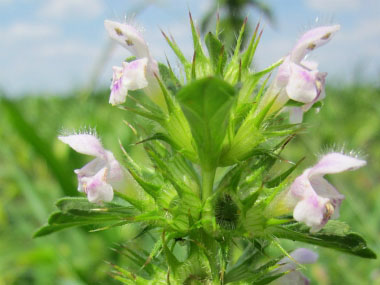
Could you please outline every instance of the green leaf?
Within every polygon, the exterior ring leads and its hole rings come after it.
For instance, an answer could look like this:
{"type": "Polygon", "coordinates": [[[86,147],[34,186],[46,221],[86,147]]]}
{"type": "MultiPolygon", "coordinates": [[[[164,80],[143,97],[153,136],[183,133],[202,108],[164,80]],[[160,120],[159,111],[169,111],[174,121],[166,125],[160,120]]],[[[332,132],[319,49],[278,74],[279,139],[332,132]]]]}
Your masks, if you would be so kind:
{"type": "Polygon", "coordinates": [[[47,224],[41,228],[36,232],[35,232],[33,236],[34,238],[44,236],[64,229],[77,226],[94,225],[98,225],[107,222],[118,220],[120,220],[119,217],[112,215],[113,216],[97,217],[94,216],[90,217],[82,216],[78,216],[66,213],[58,212],[54,212],[49,218],[48,226],[47,224]]]}
{"type": "Polygon", "coordinates": [[[184,68],[186,75],[186,79],[190,80],[191,68],[191,63],[189,63],[189,62],[183,54],[182,52],[174,40],[175,39],[170,40],[168,36],[162,31],[161,31],[164,37],[169,45],[180,61],[184,68]]]}
{"type": "Polygon", "coordinates": [[[261,37],[263,31],[261,29],[261,31],[257,37],[259,26],[259,24],[257,24],[255,31],[248,46],[246,50],[242,55],[242,69],[245,70],[251,65],[255,52],[261,37]]]}
{"type": "Polygon", "coordinates": [[[33,235],[33,238],[42,237],[61,230],[72,227],[79,226],[88,225],[85,223],[66,223],[68,224],[54,225],[46,225],[37,230],[33,235]]]}
{"type": "MultiPolygon", "coordinates": [[[[293,99],[290,99],[286,102],[285,106],[294,107],[301,107],[305,105],[305,103],[292,100],[293,99]]],[[[322,107],[322,103],[323,102],[319,101],[313,104],[312,108],[318,108],[322,107]]]]}
{"type": "Polygon", "coordinates": [[[136,210],[133,207],[120,205],[115,203],[105,203],[101,206],[97,204],[91,203],[85,198],[76,198],[66,197],[57,201],[56,204],[57,208],[61,210],[62,212],[67,213],[80,215],[84,215],[86,214],[90,216],[96,213],[109,215],[110,214],[136,214],[136,210]]]}
{"type": "MultiPolygon", "coordinates": [[[[48,224],[37,231],[34,235],[34,237],[40,237],[64,229],[77,226],[92,225],[98,225],[107,223],[117,221],[119,226],[135,221],[135,216],[137,215],[137,211],[133,207],[125,206],[114,203],[105,203],[101,207],[100,205],[88,202],[86,198],[70,198],[66,197],[57,201],[56,205],[61,211],[51,214],[48,220],[48,224]]],[[[110,226],[117,226],[114,224],[110,226]]]]}
{"type": "Polygon", "coordinates": [[[160,63],[158,64],[160,76],[167,89],[171,91],[174,94],[176,94],[178,89],[181,87],[180,81],[177,79],[169,64],[169,67],[168,67],[164,64],[160,63]]]}
{"type": "Polygon", "coordinates": [[[217,74],[223,75],[223,71],[227,60],[227,54],[225,53],[223,45],[216,36],[210,32],[206,35],[205,40],[205,42],[208,49],[209,54],[214,71],[217,74]]]}
{"type": "Polygon", "coordinates": [[[193,136],[196,143],[199,156],[202,165],[211,169],[215,167],[219,158],[221,147],[226,133],[230,115],[230,111],[235,101],[235,91],[233,87],[221,79],[211,77],[195,81],[180,90],[177,97],[190,125],[193,136]]]}
{"type": "Polygon", "coordinates": [[[191,29],[193,41],[194,51],[200,56],[205,57],[204,53],[203,52],[200,36],[199,37],[198,31],[197,31],[193,21],[191,13],[189,11],[189,15],[190,21],[191,29]]]}
{"type": "Polygon", "coordinates": [[[350,231],[348,225],[342,222],[336,221],[329,221],[327,225],[320,231],[316,233],[310,233],[308,227],[302,224],[298,223],[291,224],[286,226],[276,227],[273,232],[276,237],[308,243],[334,249],[365,258],[376,259],[376,255],[372,250],[367,247],[367,244],[363,237],[356,233],[350,231]]]}
{"type": "Polygon", "coordinates": [[[238,80],[238,75],[241,68],[241,60],[239,56],[240,55],[240,51],[241,45],[243,41],[243,37],[247,23],[247,19],[246,17],[241,28],[239,34],[236,44],[233,56],[232,56],[230,61],[227,66],[224,78],[227,81],[232,84],[235,84],[238,80]]]}

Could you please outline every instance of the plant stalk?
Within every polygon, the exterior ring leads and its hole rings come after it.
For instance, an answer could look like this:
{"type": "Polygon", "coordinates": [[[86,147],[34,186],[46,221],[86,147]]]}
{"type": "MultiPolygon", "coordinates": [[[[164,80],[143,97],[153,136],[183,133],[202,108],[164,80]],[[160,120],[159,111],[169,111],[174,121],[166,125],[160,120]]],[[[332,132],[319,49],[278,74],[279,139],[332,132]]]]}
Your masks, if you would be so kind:
{"type": "Polygon", "coordinates": [[[211,196],[213,192],[213,187],[216,169],[217,168],[210,168],[212,169],[206,168],[202,168],[202,194],[201,192],[202,200],[203,202],[207,200],[207,198],[211,196]]]}

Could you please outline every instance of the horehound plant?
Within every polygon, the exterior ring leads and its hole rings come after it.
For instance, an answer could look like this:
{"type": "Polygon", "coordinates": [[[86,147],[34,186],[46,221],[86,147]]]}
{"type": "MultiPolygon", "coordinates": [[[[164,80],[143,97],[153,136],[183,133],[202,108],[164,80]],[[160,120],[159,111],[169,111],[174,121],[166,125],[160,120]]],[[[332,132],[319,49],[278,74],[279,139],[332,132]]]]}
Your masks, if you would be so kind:
{"type": "Polygon", "coordinates": [[[60,140],[78,152],[96,158],[76,172],[79,188],[88,198],[63,198],[56,203],[59,211],[52,214],[47,224],[34,235],[40,237],[73,226],[92,225],[96,231],[136,223],[141,227],[140,238],[148,235],[156,241],[152,247],[139,250],[126,243],[123,247],[133,266],[111,265],[114,278],[126,284],[266,284],[272,282],[283,284],[303,284],[309,282],[300,272],[301,264],[316,262],[317,254],[307,249],[301,248],[289,253],[280,246],[280,239],[293,240],[329,248],[365,258],[377,258],[361,236],[352,232],[345,223],[332,220],[338,218],[340,204],[344,198],[323,176],[356,169],[367,164],[364,160],[339,152],[323,154],[315,165],[304,170],[296,179],[293,174],[302,161],[294,163],[282,157],[282,151],[295,135],[306,127],[302,123],[302,114],[312,108],[320,108],[323,97],[326,74],[318,71],[316,63],[305,60],[306,55],[328,42],[339,29],[338,25],[320,27],[307,31],[298,41],[289,54],[268,68],[257,72],[252,69],[252,61],[261,36],[258,25],[247,47],[241,52],[241,40],[246,28],[243,24],[235,48],[230,55],[219,39],[219,31],[207,33],[204,40],[207,52],[190,16],[194,53],[191,62],[185,57],[173,39],[162,33],[183,67],[180,72],[174,72],[169,63],[158,63],[152,56],[139,30],[129,24],[105,20],[105,27],[111,38],[134,54],[114,70],[109,102],[144,119],[140,123],[128,122],[136,134],[136,147],[143,148],[150,162],[135,161],[121,142],[124,158],[116,159],[112,152],[105,149],[94,133],[79,133],[59,136],[60,140]],[[136,196],[125,190],[129,175],[138,183],[140,194],[136,196]],[[273,257],[267,251],[275,246],[281,254],[273,257]],[[283,172],[273,171],[273,166],[284,165],[283,172]],[[269,84],[269,76],[273,71],[277,73],[269,84]]]}

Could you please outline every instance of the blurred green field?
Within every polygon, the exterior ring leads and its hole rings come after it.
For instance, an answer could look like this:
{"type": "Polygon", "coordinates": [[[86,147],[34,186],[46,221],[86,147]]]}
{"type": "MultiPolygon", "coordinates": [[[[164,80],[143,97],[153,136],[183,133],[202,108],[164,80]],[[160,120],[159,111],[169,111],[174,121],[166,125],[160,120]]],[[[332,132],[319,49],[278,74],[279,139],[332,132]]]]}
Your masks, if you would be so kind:
{"type": "MultiPolygon", "coordinates": [[[[132,238],[136,233],[136,229],[129,227],[118,228],[103,232],[89,233],[89,228],[71,229],[46,237],[33,240],[32,235],[35,230],[47,221],[48,216],[54,209],[54,201],[66,195],[77,195],[76,180],[73,169],[82,167],[91,158],[75,153],[55,138],[63,130],[77,130],[95,127],[107,149],[112,150],[117,157],[121,157],[118,145],[118,137],[127,145],[134,135],[122,121],[131,119],[127,112],[111,107],[108,103],[108,91],[100,91],[86,99],[73,93],[63,96],[25,97],[18,99],[1,99],[0,104],[1,129],[0,133],[0,284],[117,284],[109,275],[111,268],[105,261],[123,265],[123,259],[111,249],[132,238]]],[[[351,225],[352,229],[363,234],[372,249],[379,255],[380,248],[380,90],[377,86],[357,85],[329,86],[323,108],[318,114],[311,110],[306,116],[307,130],[292,141],[284,154],[287,159],[294,160],[307,156],[300,169],[308,167],[316,161],[317,155],[332,149],[337,150],[353,151],[367,160],[368,166],[355,172],[336,175],[329,178],[336,187],[347,196],[341,211],[341,219],[351,225]]],[[[380,284],[380,260],[366,260],[329,250],[315,248],[320,254],[319,263],[307,267],[307,273],[315,284],[380,284]]]]}

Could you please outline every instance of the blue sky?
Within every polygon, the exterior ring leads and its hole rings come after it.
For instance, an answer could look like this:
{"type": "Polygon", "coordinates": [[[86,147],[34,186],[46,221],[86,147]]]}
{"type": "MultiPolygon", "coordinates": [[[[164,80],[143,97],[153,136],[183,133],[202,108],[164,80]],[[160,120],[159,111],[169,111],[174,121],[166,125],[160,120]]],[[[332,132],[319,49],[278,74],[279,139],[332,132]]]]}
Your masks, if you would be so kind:
{"type": "MultiPolygon", "coordinates": [[[[200,21],[203,14],[211,4],[211,0],[89,0],[0,0],[0,34],[2,38],[0,42],[0,88],[13,96],[25,92],[34,93],[65,92],[88,84],[100,57],[109,44],[103,25],[104,18],[121,21],[144,2],[150,4],[134,18],[134,22],[144,28],[144,36],[148,42],[154,56],[159,60],[163,60],[166,54],[175,66],[175,59],[160,33],[160,28],[171,33],[190,58],[192,51],[187,12],[190,7],[194,19],[200,21]]],[[[380,74],[380,0],[266,0],[272,6],[276,17],[276,24],[272,25],[263,20],[265,31],[256,55],[257,68],[263,68],[288,53],[299,36],[308,29],[320,25],[340,23],[342,28],[329,44],[313,52],[311,58],[320,62],[320,70],[329,72],[328,81],[332,82],[336,80],[347,81],[354,79],[355,70],[360,69],[360,79],[376,81],[380,74]]],[[[121,61],[129,55],[127,51],[115,46],[105,68],[101,72],[98,86],[109,85],[112,74],[111,65],[120,65],[121,61]]],[[[254,21],[261,17],[256,11],[248,10],[247,15],[254,21]]]]}

